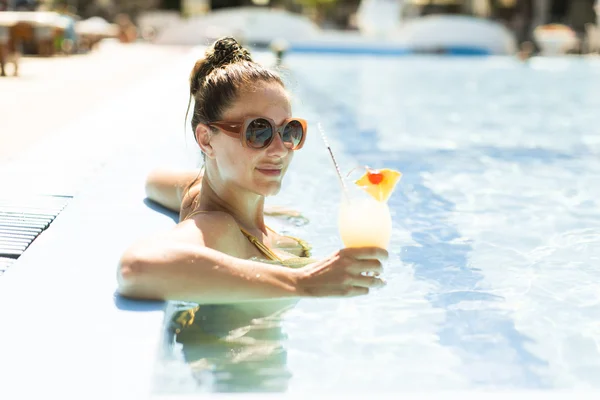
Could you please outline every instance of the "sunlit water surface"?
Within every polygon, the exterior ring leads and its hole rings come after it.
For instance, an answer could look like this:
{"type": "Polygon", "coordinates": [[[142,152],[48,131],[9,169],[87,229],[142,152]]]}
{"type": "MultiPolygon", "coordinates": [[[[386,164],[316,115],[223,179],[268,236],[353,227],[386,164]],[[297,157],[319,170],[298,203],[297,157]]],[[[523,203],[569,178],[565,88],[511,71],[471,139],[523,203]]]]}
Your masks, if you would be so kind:
{"type": "Polygon", "coordinates": [[[306,225],[273,221],[273,226],[312,242],[316,256],[324,256],[341,247],[336,218],[341,194],[333,166],[315,125],[322,123],[344,172],[360,165],[395,168],[404,174],[390,201],[394,230],[386,272],[388,286],[365,297],[348,300],[304,300],[281,318],[258,319],[234,328],[226,312],[205,309],[208,316],[196,315],[195,327],[174,336],[173,312],[192,305],[172,304],[166,318],[165,345],[156,369],[157,393],[282,391],[294,393],[309,391],[340,392],[466,389],[529,389],[600,388],[600,78],[600,61],[593,59],[533,59],[527,65],[508,58],[382,58],[290,56],[286,61],[285,77],[294,96],[294,114],[310,120],[310,137],[303,150],[297,153],[281,194],[268,202],[298,209],[312,222],[306,225]],[[204,334],[217,326],[236,329],[214,342],[204,334]]]}

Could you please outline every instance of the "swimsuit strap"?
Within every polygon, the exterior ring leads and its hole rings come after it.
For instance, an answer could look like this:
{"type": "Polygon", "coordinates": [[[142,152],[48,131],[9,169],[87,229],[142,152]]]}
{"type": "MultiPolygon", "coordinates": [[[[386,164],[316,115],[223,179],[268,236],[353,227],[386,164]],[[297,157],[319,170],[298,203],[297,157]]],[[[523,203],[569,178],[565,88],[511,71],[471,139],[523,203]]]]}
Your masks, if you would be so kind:
{"type": "MultiPolygon", "coordinates": [[[[283,235],[286,237],[290,238],[294,240],[301,246],[303,253],[301,257],[310,257],[312,248],[312,246],[308,244],[309,243],[300,238],[288,235],[283,235]]],[[[277,232],[270,228],[271,227],[266,226],[267,229],[277,234],[279,234],[277,232]]]]}
{"type": "Polygon", "coordinates": [[[284,261],[257,238],[241,227],[239,227],[242,233],[246,236],[249,241],[253,244],[269,259],[275,261],[284,261]]]}
{"type": "MultiPolygon", "coordinates": [[[[260,252],[269,259],[275,261],[282,261],[282,259],[278,256],[270,249],[266,246],[257,238],[241,227],[239,227],[240,230],[249,241],[256,247],[257,247],[260,252]]],[[[184,220],[186,220],[198,214],[210,212],[211,211],[197,210],[188,215],[184,220]]]]}
{"type": "Polygon", "coordinates": [[[199,214],[204,213],[210,212],[211,211],[196,210],[189,214],[188,214],[184,220],[184,221],[194,216],[199,214]]]}

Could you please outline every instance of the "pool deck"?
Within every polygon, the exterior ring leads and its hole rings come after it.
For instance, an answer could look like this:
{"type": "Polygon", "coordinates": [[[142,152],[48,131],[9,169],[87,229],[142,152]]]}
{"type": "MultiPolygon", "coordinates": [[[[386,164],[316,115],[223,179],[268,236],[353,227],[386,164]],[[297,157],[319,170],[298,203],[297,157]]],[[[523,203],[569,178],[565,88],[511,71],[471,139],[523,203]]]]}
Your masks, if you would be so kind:
{"type": "Polygon", "coordinates": [[[183,119],[186,105],[187,75],[199,51],[155,48],[141,44],[127,49],[117,45],[101,50],[103,54],[84,56],[78,59],[38,60],[23,63],[23,81],[11,78],[0,82],[0,99],[4,113],[0,141],[3,154],[0,164],[0,178],[3,184],[2,198],[46,194],[72,197],[64,210],[0,278],[0,314],[7,323],[0,334],[0,398],[34,397],[45,398],[51,393],[62,394],[90,393],[103,398],[146,398],[151,392],[151,376],[162,323],[162,303],[128,302],[115,296],[117,263],[121,252],[136,239],[150,232],[166,228],[175,223],[169,216],[155,212],[144,200],[143,181],[147,172],[161,162],[177,164],[182,161],[180,152],[169,153],[183,137],[183,119]],[[42,115],[31,118],[30,109],[43,109],[42,115]],[[54,95],[57,88],[64,89],[58,102],[54,95]],[[36,75],[48,69],[54,78],[36,75]],[[120,65],[124,61],[131,71],[123,72],[120,65]],[[81,76],[76,85],[66,79],[81,76]],[[87,79],[97,79],[93,85],[87,79]]]}
{"type": "Polygon", "coordinates": [[[9,65],[9,76],[0,79],[0,112],[1,116],[0,143],[0,165],[16,158],[19,154],[50,134],[57,132],[75,118],[99,105],[118,93],[145,79],[169,62],[169,59],[176,58],[189,51],[189,47],[157,46],[141,43],[126,45],[108,40],[100,43],[99,48],[87,54],[68,56],[59,56],[48,58],[28,56],[22,58],[20,64],[20,77],[12,77],[12,65],[9,65]]]}

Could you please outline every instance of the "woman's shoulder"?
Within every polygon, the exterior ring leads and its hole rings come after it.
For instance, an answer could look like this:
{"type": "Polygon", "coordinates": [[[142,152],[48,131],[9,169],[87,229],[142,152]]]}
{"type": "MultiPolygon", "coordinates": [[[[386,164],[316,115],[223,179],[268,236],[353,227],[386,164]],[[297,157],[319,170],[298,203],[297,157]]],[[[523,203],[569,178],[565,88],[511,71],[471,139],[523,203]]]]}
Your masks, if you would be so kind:
{"type": "Polygon", "coordinates": [[[211,211],[195,209],[188,212],[180,217],[180,223],[190,220],[197,222],[209,221],[214,222],[218,222],[233,223],[237,224],[235,220],[232,215],[226,212],[220,211],[211,211]]]}
{"type": "Polygon", "coordinates": [[[244,238],[235,219],[228,213],[217,211],[195,211],[190,213],[186,218],[179,223],[175,229],[181,237],[196,243],[202,244],[207,247],[224,252],[231,255],[231,249],[239,248],[243,242],[244,238]]]}
{"type": "Polygon", "coordinates": [[[182,227],[193,226],[202,230],[206,230],[213,234],[221,233],[222,234],[231,231],[239,232],[239,225],[232,215],[228,213],[220,211],[208,211],[196,210],[189,213],[185,218],[180,221],[178,225],[182,227]]]}

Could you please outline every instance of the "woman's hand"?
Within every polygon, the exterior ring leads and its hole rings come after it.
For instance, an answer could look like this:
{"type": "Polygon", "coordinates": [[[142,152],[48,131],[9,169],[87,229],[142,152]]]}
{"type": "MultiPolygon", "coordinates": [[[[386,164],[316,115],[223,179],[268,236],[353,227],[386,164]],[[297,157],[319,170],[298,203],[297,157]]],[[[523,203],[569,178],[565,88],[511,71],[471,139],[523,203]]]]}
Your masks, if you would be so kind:
{"type": "Polygon", "coordinates": [[[384,286],[386,282],[377,276],[382,272],[382,262],[388,258],[388,252],[384,249],[368,247],[370,248],[344,248],[323,260],[310,264],[305,267],[295,270],[297,288],[301,296],[326,297],[349,297],[368,294],[370,289],[384,286]]]}

